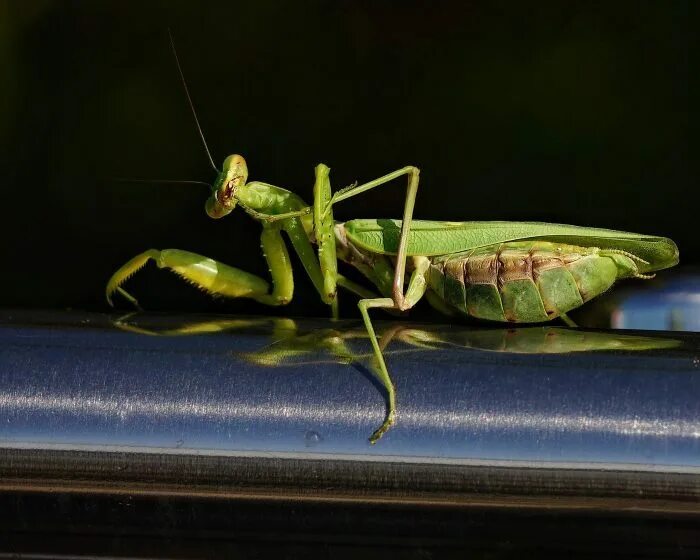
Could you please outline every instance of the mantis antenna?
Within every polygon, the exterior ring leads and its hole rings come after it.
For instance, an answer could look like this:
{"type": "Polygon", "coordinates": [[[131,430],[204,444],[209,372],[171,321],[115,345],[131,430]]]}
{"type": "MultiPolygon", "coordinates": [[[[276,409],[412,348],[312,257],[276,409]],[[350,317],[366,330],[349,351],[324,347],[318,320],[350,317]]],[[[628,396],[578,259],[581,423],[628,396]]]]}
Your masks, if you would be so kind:
{"type": "Polygon", "coordinates": [[[191,184],[207,186],[207,187],[212,188],[212,184],[201,181],[191,180],[183,180],[161,179],[139,179],[119,177],[115,177],[111,179],[114,181],[126,183],[137,183],[160,184],[191,184]]]}
{"type": "Polygon", "coordinates": [[[206,141],[196,113],[181,66],[175,45],[174,39],[170,28],[168,28],[168,32],[171,46],[182,82],[194,119],[212,168],[218,173],[221,171],[215,165],[206,141]]]}

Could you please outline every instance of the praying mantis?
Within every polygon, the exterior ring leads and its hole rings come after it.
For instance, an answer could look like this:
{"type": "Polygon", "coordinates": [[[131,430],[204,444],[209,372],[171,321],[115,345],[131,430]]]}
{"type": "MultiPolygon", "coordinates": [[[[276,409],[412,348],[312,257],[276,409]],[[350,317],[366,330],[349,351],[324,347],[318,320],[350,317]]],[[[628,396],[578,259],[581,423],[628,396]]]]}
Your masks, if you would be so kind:
{"type": "Polygon", "coordinates": [[[424,297],[434,309],[449,316],[469,316],[489,321],[512,323],[540,323],[560,318],[571,325],[566,313],[608,290],[616,281],[626,278],[649,279],[654,272],[678,263],[678,248],[669,238],[603,229],[534,222],[450,222],[413,220],[413,213],[419,185],[419,168],[409,165],[368,182],[332,191],[329,166],[317,164],[311,206],[290,190],[259,181],[248,181],[248,168],[243,155],[228,155],[219,171],[214,164],[196,115],[171,36],[170,40],[187,98],[211,165],[218,173],[204,206],[210,218],[220,219],[239,207],[262,225],[261,246],[271,274],[271,283],[258,276],[198,254],[178,249],[150,249],[129,260],[113,274],[106,285],[106,297],[111,306],[116,292],[138,307],[138,301],[121,286],[126,280],[151,260],[160,268],[169,269],[193,285],[213,295],[234,298],[249,298],[268,306],[285,306],[292,298],[295,284],[285,234],[322,301],[330,307],[333,318],[338,316],[338,287],[359,296],[358,307],[372,346],[376,374],[387,395],[387,411],[383,422],[368,439],[374,445],[396,421],[396,392],[369,314],[371,308],[400,312],[408,311],[424,297]],[[343,223],[333,220],[334,205],[404,177],[407,181],[402,219],[357,219],[343,223]],[[338,260],[354,268],[374,286],[372,290],[349,279],[338,271],[338,260]]]}

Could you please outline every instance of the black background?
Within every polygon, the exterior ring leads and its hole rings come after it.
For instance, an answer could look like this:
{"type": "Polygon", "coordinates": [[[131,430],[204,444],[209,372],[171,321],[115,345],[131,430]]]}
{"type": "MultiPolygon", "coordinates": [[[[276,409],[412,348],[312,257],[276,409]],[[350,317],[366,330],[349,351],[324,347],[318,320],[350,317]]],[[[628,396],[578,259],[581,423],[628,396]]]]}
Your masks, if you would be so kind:
{"type": "MultiPolygon", "coordinates": [[[[120,184],[109,177],[214,180],[195,128],[167,41],[170,26],[202,125],[217,165],[230,153],[244,154],[251,178],[290,188],[310,201],[314,166],[321,161],[331,166],[334,187],[371,179],[410,163],[422,168],[416,218],[449,220],[490,219],[551,221],[666,235],[678,242],[683,265],[698,264],[700,248],[694,178],[690,169],[691,5],[685,2],[484,2],[262,1],[232,2],[0,1],[0,62],[3,78],[0,109],[0,164],[3,193],[1,307],[67,307],[106,310],[104,284],[113,271],[127,259],[148,248],[179,248],[195,251],[264,276],[268,273],[259,249],[259,227],[240,210],[217,222],[204,215],[205,186],[120,184]]],[[[214,300],[152,266],[133,278],[129,286],[147,309],[269,312],[252,302],[214,300]]],[[[335,218],[400,217],[404,192],[403,181],[338,205],[335,218]]],[[[327,315],[297,262],[297,293],[288,314],[327,315]]]]}

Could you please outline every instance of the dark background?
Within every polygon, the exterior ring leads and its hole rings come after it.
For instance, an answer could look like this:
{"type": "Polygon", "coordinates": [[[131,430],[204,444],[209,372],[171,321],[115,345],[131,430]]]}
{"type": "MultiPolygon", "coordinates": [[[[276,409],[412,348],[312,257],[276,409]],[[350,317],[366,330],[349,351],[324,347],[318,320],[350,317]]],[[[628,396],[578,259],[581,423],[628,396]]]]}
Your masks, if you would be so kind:
{"type": "MultiPolygon", "coordinates": [[[[217,165],[231,152],[246,156],[251,178],[290,188],[310,201],[314,166],[321,161],[331,166],[334,187],[367,180],[410,163],[421,167],[422,179],[415,214],[418,219],[541,220],[665,235],[679,243],[683,265],[698,265],[700,246],[694,178],[690,169],[691,9],[689,2],[488,2],[264,1],[228,2],[0,1],[0,65],[3,77],[0,98],[0,150],[3,270],[0,279],[0,306],[106,309],[103,290],[107,279],[125,260],[148,248],[182,247],[265,276],[268,272],[259,250],[259,227],[240,210],[217,222],[204,215],[204,186],[119,184],[109,177],[214,180],[192,119],[168,43],[167,30],[170,26],[202,125],[217,165]]],[[[133,278],[128,287],[148,309],[270,312],[251,302],[214,300],[152,266],[133,278]]],[[[404,190],[402,181],[338,205],[335,218],[400,217],[404,190]]],[[[297,262],[295,301],[285,314],[327,315],[297,262]]]]}

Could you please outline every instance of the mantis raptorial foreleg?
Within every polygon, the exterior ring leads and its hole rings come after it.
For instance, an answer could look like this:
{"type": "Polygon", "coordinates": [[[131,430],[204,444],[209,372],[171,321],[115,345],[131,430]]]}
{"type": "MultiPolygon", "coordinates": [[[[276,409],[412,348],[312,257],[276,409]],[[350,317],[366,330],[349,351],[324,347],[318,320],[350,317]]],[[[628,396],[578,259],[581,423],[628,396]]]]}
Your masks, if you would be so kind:
{"type": "Polygon", "coordinates": [[[107,300],[112,305],[112,295],[117,291],[132,303],[138,307],[138,301],[119,286],[146,264],[149,260],[153,260],[159,268],[168,268],[192,284],[212,294],[230,297],[244,297],[253,298],[266,294],[269,289],[268,283],[259,277],[198,254],[178,249],[170,249],[162,250],[150,249],[130,260],[114,273],[108,282],[106,289],[107,300]]]}
{"type": "MultiPolygon", "coordinates": [[[[144,265],[152,259],[159,268],[168,268],[192,284],[214,295],[235,298],[250,298],[267,305],[275,306],[287,304],[292,298],[294,287],[293,275],[289,256],[279,226],[265,225],[261,235],[261,244],[272,278],[272,292],[267,281],[255,275],[198,254],[178,249],[155,250],[151,249],[133,258],[115,272],[107,284],[106,291],[107,298],[110,304],[112,295],[117,291],[138,308],[138,301],[119,286],[144,265]]],[[[289,222],[285,226],[293,245],[314,283],[319,288],[322,284],[320,270],[312,248],[300,225],[294,225],[289,222]]]]}

